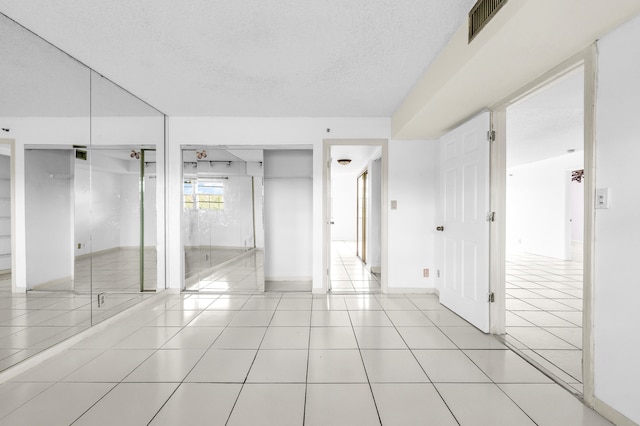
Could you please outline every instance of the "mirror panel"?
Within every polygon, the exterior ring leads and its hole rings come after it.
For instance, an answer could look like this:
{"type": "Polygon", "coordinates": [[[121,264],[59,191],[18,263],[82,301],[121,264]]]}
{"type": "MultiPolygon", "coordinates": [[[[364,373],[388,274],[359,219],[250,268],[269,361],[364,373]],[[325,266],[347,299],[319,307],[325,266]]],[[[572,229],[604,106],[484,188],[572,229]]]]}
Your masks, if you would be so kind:
{"type": "MultiPolygon", "coordinates": [[[[0,14],[0,38],[3,42],[3,57],[0,69],[0,119],[1,137],[7,139],[14,166],[8,179],[15,184],[14,196],[4,200],[17,215],[9,219],[11,254],[10,270],[0,276],[0,370],[4,370],[90,326],[91,322],[90,295],[86,292],[76,292],[79,275],[75,264],[74,235],[76,206],[74,188],[75,184],[74,145],[87,147],[90,143],[90,70],[86,67],[5,16],[0,14]]],[[[5,176],[9,171],[2,162],[0,175],[5,176]]]]}
{"type": "MultiPolygon", "coordinates": [[[[158,262],[159,246],[163,244],[163,221],[158,220],[158,203],[164,203],[163,167],[162,156],[157,154],[164,152],[164,115],[94,71],[91,73],[91,101],[92,113],[90,166],[92,224],[91,229],[92,281],[92,292],[97,296],[93,302],[94,324],[140,301],[144,297],[143,293],[154,293],[158,287],[159,269],[164,270],[164,264],[158,262]]],[[[159,284],[164,287],[164,280],[159,284]]]]}
{"type": "Polygon", "coordinates": [[[191,148],[183,149],[183,239],[185,258],[185,290],[192,291],[233,292],[264,292],[264,275],[262,271],[263,248],[262,203],[262,149],[224,149],[210,146],[195,149],[191,148]]]}
{"type": "Polygon", "coordinates": [[[0,13],[0,37],[3,41],[3,63],[0,69],[0,137],[0,182],[15,182],[14,198],[6,195],[5,185],[0,187],[0,298],[0,371],[9,367],[129,307],[164,287],[164,138],[165,118],[163,114],[0,13]],[[6,217],[1,211],[17,208],[15,218],[6,217]],[[13,247],[17,250],[5,257],[4,246],[13,247]],[[98,301],[98,292],[107,295],[103,304],[98,301]],[[110,262],[100,256],[111,252],[110,262]],[[132,151],[140,155],[134,159],[130,156],[132,151]]]}

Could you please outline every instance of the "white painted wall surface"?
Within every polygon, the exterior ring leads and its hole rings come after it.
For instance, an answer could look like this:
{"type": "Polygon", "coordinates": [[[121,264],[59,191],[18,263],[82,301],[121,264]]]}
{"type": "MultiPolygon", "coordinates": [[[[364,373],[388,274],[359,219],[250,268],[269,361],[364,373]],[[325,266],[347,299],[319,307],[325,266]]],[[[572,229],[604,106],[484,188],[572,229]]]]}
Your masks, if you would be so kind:
{"type": "Polygon", "coordinates": [[[582,151],[509,169],[507,169],[507,219],[506,224],[508,252],[523,252],[567,260],[571,259],[571,195],[570,191],[571,171],[582,168],[583,159],[582,151]]]}
{"type": "Polygon", "coordinates": [[[595,396],[636,423],[640,423],[640,365],[637,360],[640,349],[640,281],[637,268],[640,248],[640,186],[632,171],[637,168],[640,157],[638,122],[640,115],[640,58],[637,47],[640,42],[640,16],[600,39],[599,46],[596,136],[596,188],[610,188],[610,209],[596,209],[595,238],[594,334],[595,396]]]}
{"type": "Polygon", "coordinates": [[[264,205],[265,223],[265,251],[264,272],[266,281],[293,281],[302,280],[307,281],[312,279],[313,267],[313,185],[312,178],[313,163],[312,150],[264,150],[264,187],[265,201],[264,205]]]}
{"type": "Polygon", "coordinates": [[[29,150],[25,152],[26,168],[25,182],[26,188],[25,198],[26,212],[26,259],[28,267],[26,271],[26,281],[28,288],[55,280],[72,277],[73,266],[72,187],[73,179],[72,150],[29,150]]]}
{"type": "Polygon", "coordinates": [[[417,291],[430,291],[434,288],[435,264],[436,203],[438,190],[436,168],[436,159],[439,158],[437,141],[398,141],[392,140],[389,145],[389,200],[397,200],[397,210],[389,210],[389,220],[388,229],[389,249],[388,285],[390,292],[394,289],[413,289],[417,291]],[[423,268],[430,268],[430,278],[423,278],[423,268]]]}
{"type": "MultiPolygon", "coordinates": [[[[168,288],[180,288],[183,279],[181,233],[181,170],[182,166],[181,145],[215,144],[226,145],[289,147],[304,147],[313,149],[313,227],[312,261],[313,269],[313,291],[321,291],[323,272],[323,174],[322,147],[323,139],[365,139],[388,138],[390,133],[390,119],[385,117],[341,118],[332,117],[316,118],[221,117],[169,117],[168,122],[168,153],[167,245],[169,261],[167,265],[168,288]]],[[[288,262],[285,258],[280,262],[288,262]]]]}

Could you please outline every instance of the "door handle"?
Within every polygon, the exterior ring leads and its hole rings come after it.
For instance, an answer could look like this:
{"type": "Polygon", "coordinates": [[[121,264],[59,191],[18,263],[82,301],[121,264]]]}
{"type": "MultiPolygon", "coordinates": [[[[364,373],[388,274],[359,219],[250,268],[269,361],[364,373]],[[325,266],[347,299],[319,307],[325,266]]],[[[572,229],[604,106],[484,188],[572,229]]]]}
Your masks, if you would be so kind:
{"type": "Polygon", "coordinates": [[[437,226],[436,229],[438,231],[444,231],[444,226],[437,226]]]}

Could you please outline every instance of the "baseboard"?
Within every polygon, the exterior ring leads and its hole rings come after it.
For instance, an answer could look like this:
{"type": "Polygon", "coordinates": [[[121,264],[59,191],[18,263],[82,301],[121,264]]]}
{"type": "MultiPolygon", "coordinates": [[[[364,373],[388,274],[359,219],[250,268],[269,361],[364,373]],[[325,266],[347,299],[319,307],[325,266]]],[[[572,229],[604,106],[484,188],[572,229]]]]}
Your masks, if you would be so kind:
{"type": "Polygon", "coordinates": [[[436,289],[432,288],[424,288],[402,287],[387,287],[386,294],[435,294],[436,289]]]}
{"type": "Polygon", "coordinates": [[[596,397],[594,403],[594,409],[604,417],[613,423],[618,426],[637,426],[637,423],[631,420],[621,413],[596,397]]]}
{"type": "Polygon", "coordinates": [[[29,290],[44,291],[58,291],[61,289],[56,289],[50,290],[52,289],[46,287],[56,287],[60,285],[66,284],[70,285],[68,289],[62,289],[65,290],[73,290],[73,281],[71,276],[66,276],[68,277],[64,277],[36,284],[31,286],[29,290]]]}
{"type": "MultiPolygon", "coordinates": [[[[88,258],[92,256],[102,255],[119,251],[139,251],[139,246],[120,246],[98,251],[93,252],[81,255],[75,256],[75,260],[79,260],[88,258]]],[[[145,246],[144,249],[146,250],[155,249],[158,247],[154,245],[155,246],[145,246]]]]}

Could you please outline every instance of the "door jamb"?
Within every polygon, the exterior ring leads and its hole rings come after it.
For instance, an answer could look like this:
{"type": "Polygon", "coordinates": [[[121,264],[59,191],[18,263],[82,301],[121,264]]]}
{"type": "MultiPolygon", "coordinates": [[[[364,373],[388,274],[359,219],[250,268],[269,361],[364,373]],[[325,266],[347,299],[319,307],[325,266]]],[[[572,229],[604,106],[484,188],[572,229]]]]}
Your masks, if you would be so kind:
{"type": "Polygon", "coordinates": [[[490,312],[491,334],[505,334],[505,244],[506,230],[505,226],[506,208],[506,108],[524,99],[539,89],[579,68],[584,66],[584,158],[585,182],[584,216],[583,297],[583,398],[588,405],[593,407],[595,403],[594,386],[594,375],[593,308],[595,211],[594,204],[595,182],[595,119],[597,59],[597,46],[595,43],[556,66],[528,84],[491,106],[496,135],[491,154],[491,182],[492,193],[491,197],[492,209],[496,214],[496,220],[491,228],[490,273],[491,290],[495,293],[496,301],[490,312]]]}
{"type": "Polygon", "coordinates": [[[388,139],[323,139],[323,184],[328,186],[323,192],[323,254],[322,271],[323,277],[322,284],[322,288],[318,289],[318,293],[327,293],[329,288],[329,281],[330,277],[328,273],[331,257],[330,249],[331,245],[331,232],[330,228],[331,217],[328,209],[329,203],[331,178],[330,174],[331,146],[338,145],[354,145],[381,146],[382,150],[381,195],[381,285],[381,289],[382,293],[387,293],[388,289],[388,185],[388,139]]]}

